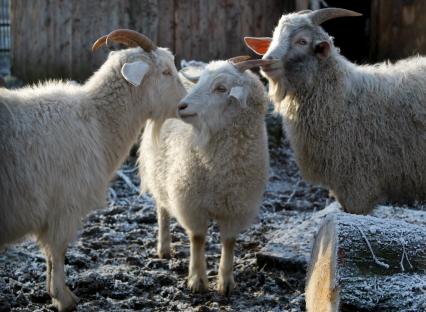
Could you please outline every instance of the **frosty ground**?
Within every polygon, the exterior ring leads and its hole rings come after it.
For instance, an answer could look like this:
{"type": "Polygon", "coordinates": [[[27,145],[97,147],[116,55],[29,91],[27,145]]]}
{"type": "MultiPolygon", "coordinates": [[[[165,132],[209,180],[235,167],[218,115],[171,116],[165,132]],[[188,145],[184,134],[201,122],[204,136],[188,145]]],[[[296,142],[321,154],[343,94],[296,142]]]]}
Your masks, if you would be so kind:
{"type": "MultiPolygon", "coordinates": [[[[287,142],[283,141],[282,146],[271,150],[271,175],[257,222],[238,238],[234,268],[237,288],[229,298],[219,295],[215,290],[220,251],[220,241],[217,228],[212,224],[209,231],[207,246],[208,273],[211,291],[203,294],[192,294],[186,287],[189,247],[187,236],[178,224],[172,223],[172,242],[173,254],[170,260],[159,260],[155,252],[157,227],[154,203],[148,195],[139,196],[137,189],[119,177],[110,185],[114,191],[110,191],[110,206],[94,212],[85,219],[83,228],[75,242],[69,248],[66,257],[66,282],[81,300],[76,311],[122,311],[131,310],[154,311],[180,311],[184,310],[205,311],[298,311],[303,310],[304,301],[303,297],[304,277],[303,268],[287,270],[258,265],[256,255],[266,243],[275,230],[290,222],[300,222],[315,210],[324,207],[328,192],[302,182],[287,142]]],[[[0,253],[0,311],[48,311],[49,297],[45,289],[45,264],[43,255],[33,242],[25,242],[0,253]]],[[[120,171],[137,187],[139,182],[133,158],[129,160],[120,171]]]]}
{"type": "MultiPolygon", "coordinates": [[[[177,223],[172,222],[173,244],[173,255],[171,260],[159,260],[155,253],[157,228],[154,203],[148,195],[139,196],[137,188],[139,182],[133,157],[124,165],[120,176],[111,184],[109,207],[95,211],[85,219],[84,225],[78,237],[68,250],[66,260],[67,283],[81,299],[77,311],[227,311],[304,311],[304,298],[303,294],[306,263],[315,226],[315,218],[330,200],[325,190],[305,183],[300,176],[287,140],[283,139],[279,145],[271,150],[271,168],[269,181],[257,222],[239,237],[234,268],[237,288],[228,299],[214,292],[220,252],[220,242],[217,228],[212,224],[209,231],[207,249],[208,272],[211,291],[203,294],[193,294],[186,288],[186,277],[188,264],[189,242],[182,228],[177,223]]],[[[45,264],[43,256],[33,242],[29,241],[9,248],[0,254],[0,311],[47,311],[50,298],[45,289],[45,264]]],[[[415,223],[426,224],[426,212],[419,210],[413,215],[401,208],[383,209],[375,212],[383,217],[394,217],[415,223]]]]}
{"type": "MultiPolygon", "coordinates": [[[[271,163],[270,178],[257,221],[238,238],[234,270],[237,287],[229,298],[219,295],[215,290],[220,251],[220,240],[217,229],[213,223],[208,233],[207,256],[210,291],[203,294],[193,294],[187,289],[186,284],[189,250],[189,242],[183,230],[176,222],[172,223],[172,242],[173,254],[171,260],[159,260],[156,255],[156,235],[158,230],[154,203],[148,195],[139,196],[137,188],[139,181],[133,157],[129,159],[111,185],[109,207],[95,211],[85,219],[83,228],[68,250],[66,258],[66,279],[69,286],[81,299],[76,311],[283,311],[304,311],[304,296],[305,268],[314,230],[318,222],[313,216],[324,214],[328,210],[318,211],[325,207],[330,200],[327,191],[307,184],[301,179],[291,150],[286,140],[282,139],[279,145],[271,149],[271,163]]],[[[45,289],[45,262],[42,254],[33,242],[28,241],[11,247],[0,253],[0,311],[49,311],[50,298],[45,289]]],[[[426,211],[420,210],[410,213],[405,209],[397,208],[387,209],[383,208],[374,212],[383,217],[393,217],[415,223],[426,224],[426,211]]]]}
{"type": "MultiPolygon", "coordinates": [[[[207,256],[210,291],[202,294],[193,294],[185,287],[189,254],[189,241],[184,231],[176,222],[172,222],[172,259],[162,260],[156,256],[156,237],[158,228],[154,203],[149,195],[140,196],[138,192],[139,180],[134,158],[130,157],[111,185],[108,196],[109,207],[95,211],[86,218],[77,238],[70,246],[66,255],[66,280],[71,289],[81,299],[76,311],[283,311],[304,311],[304,288],[306,267],[314,234],[324,216],[337,210],[339,205],[332,204],[327,191],[304,182],[300,175],[288,142],[282,135],[280,120],[270,114],[267,119],[271,145],[270,152],[271,161],[270,178],[257,221],[238,238],[235,259],[234,271],[237,287],[229,298],[221,296],[215,291],[220,252],[220,240],[217,229],[213,223],[209,229],[207,245],[207,256]]],[[[0,311],[49,311],[50,298],[46,291],[45,280],[46,267],[43,255],[33,241],[27,241],[0,252],[0,311]]],[[[416,210],[380,206],[373,214],[383,218],[393,218],[426,226],[426,212],[424,206],[417,205],[416,210]]]]}

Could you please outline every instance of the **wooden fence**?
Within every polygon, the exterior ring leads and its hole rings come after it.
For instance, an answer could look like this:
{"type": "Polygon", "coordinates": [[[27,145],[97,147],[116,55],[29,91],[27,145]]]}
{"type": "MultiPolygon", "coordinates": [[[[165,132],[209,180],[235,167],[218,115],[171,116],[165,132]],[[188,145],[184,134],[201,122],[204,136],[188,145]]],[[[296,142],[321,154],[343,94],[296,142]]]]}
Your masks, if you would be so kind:
{"type": "Polygon", "coordinates": [[[117,28],[131,28],[146,34],[160,46],[169,47],[176,55],[177,63],[182,59],[193,59],[206,61],[219,58],[226,58],[248,52],[241,38],[246,35],[270,35],[281,14],[300,8],[301,0],[133,0],[13,0],[11,3],[12,73],[25,81],[32,81],[44,78],[60,77],[84,80],[105,60],[107,52],[104,48],[92,55],[90,48],[95,39],[117,28]]]}
{"type": "Polygon", "coordinates": [[[371,20],[371,45],[370,58],[380,60],[388,59],[395,60],[417,54],[426,54],[426,1],[422,0],[373,0],[371,9],[373,13],[371,20]]]}

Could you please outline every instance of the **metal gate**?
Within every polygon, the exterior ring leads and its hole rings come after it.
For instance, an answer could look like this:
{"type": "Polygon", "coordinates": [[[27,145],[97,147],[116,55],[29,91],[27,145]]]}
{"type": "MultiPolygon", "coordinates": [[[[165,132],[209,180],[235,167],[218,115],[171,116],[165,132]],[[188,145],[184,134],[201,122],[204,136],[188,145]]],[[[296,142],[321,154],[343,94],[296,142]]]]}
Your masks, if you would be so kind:
{"type": "Polygon", "coordinates": [[[10,51],[11,47],[10,40],[10,13],[9,0],[0,0],[0,75],[3,76],[10,74],[10,51]]]}

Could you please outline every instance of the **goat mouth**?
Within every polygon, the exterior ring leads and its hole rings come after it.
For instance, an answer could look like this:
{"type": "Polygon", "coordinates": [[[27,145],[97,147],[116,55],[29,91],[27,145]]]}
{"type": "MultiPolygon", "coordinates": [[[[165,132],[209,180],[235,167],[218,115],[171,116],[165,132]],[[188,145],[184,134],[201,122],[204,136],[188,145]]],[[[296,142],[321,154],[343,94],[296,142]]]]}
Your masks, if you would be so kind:
{"type": "Polygon", "coordinates": [[[195,113],[189,114],[178,113],[179,117],[182,119],[193,117],[194,117],[198,114],[195,113]]]}
{"type": "Polygon", "coordinates": [[[261,70],[266,73],[268,74],[271,73],[276,72],[282,69],[279,67],[272,68],[268,66],[264,66],[266,67],[261,67],[261,70]]]}
{"type": "Polygon", "coordinates": [[[274,80],[275,80],[279,79],[282,75],[281,71],[283,70],[280,67],[276,68],[261,68],[262,75],[269,79],[274,80]]]}

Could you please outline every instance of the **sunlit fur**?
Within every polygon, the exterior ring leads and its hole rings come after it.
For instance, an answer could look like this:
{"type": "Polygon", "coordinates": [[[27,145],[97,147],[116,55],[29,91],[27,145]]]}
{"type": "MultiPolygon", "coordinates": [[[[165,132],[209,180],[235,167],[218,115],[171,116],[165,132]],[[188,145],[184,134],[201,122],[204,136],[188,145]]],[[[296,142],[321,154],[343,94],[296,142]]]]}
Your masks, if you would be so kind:
{"type": "Polygon", "coordinates": [[[170,253],[170,237],[168,233],[168,214],[174,216],[185,229],[191,239],[191,257],[188,286],[195,291],[205,289],[207,285],[204,256],[203,244],[209,220],[214,219],[219,225],[223,247],[218,286],[219,291],[225,294],[229,293],[234,286],[232,269],[233,247],[235,237],[253,221],[259,208],[267,179],[268,165],[267,141],[264,118],[267,105],[267,99],[263,86],[257,77],[250,72],[240,73],[229,63],[222,61],[210,63],[198,82],[183,100],[188,106],[184,113],[198,113],[196,117],[185,118],[186,123],[180,120],[167,120],[163,126],[158,144],[151,140],[152,124],[147,126],[143,136],[139,161],[143,189],[153,194],[156,202],[160,228],[159,233],[158,252],[161,257],[166,256],[170,253]],[[247,108],[228,96],[233,86],[243,86],[247,96],[247,108]],[[228,90],[222,94],[216,94],[215,89],[218,84],[225,86],[228,90]]]}
{"type": "Polygon", "coordinates": [[[29,234],[34,234],[47,256],[48,271],[47,276],[48,289],[60,311],[70,309],[75,304],[76,298],[65,285],[63,269],[64,254],[68,244],[74,237],[83,217],[91,210],[105,205],[106,190],[109,181],[126,157],[147,119],[157,120],[161,123],[165,118],[175,116],[175,105],[186,93],[178,78],[171,52],[159,48],[152,56],[137,48],[113,52],[99,70],[83,85],[54,81],[15,90],[0,89],[0,247],[18,240],[29,234]],[[122,64],[144,59],[150,66],[150,70],[139,87],[133,87],[120,75],[122,64]],[[162,72],[166,66],[173,70],[173,76],[163,77],[162,72]]]}
{"type": "Polygon", "coordinates": [[[426,199],[426,57],[414,57],[391,64],[386,63],[358,66],[345,59],[322,28],[313,25],[305,15],[290,14],[283,16],[274,32],[272,44],[264,57],[280,58],[279,79],[271,80],[271,95],[276,104],[276,108],[284,117],[285,127],[304,178],[314,183],[320,184],[331,189],[347,212],[368,214],[378,202],[387,200],[426,199]],[[330,47],[329,56],[322,59],[315,51],[315,43],[326,40],[330,47]],[[302,33],[308,40],[306,47],[298,47],[293,41],[302,33]]]}

